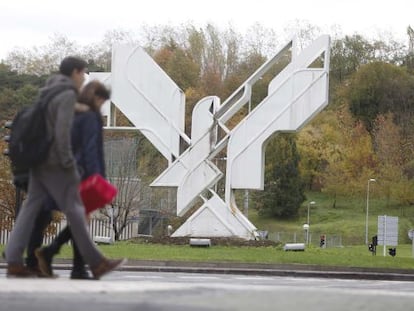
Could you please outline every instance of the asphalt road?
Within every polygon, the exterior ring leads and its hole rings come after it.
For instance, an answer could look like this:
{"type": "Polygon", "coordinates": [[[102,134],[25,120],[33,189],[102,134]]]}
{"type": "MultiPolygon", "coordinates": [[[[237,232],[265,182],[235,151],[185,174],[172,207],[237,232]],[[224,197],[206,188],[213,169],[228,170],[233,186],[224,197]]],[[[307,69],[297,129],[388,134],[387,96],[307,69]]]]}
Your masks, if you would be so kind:
{"type": "Polygon", "coordinates": [[[414,282],[401,281],[349,280],[326,278],[305,278],[270,276],[206,274],[118,271],[111,274],[99,281],[76,281],[68,279],[69,271],[63,270],[55,271],[61,276],[57,279],[7,279],[3,268],[0,272],[0,310],[9,311],[26,310],[41,311],[52,310],[61,311],[86,310],[95,311],[118,310],[170,311],[205,310],[274,310],[305,311],[366,310],[386,311],[412,310],[414,301],[414,282]]]}

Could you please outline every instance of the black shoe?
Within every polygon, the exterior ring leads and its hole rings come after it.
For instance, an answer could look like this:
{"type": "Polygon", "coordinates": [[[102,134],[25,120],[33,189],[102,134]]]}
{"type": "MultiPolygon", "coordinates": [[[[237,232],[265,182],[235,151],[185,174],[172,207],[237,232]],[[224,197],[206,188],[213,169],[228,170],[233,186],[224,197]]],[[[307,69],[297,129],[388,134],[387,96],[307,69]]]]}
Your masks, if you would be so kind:
{"type": "Polygon", "coordinates": [[[86,270],[78,271],[74,271],[74,269],[71,273],[71,279],[84,280],[92,280],[95,278],[92,278],[86,270]]]}
{"type": "Polygon", "coordinates": [[[52,257],[47,255],[47,253],[44,248],[39,248],[35,250],[35,255],[38,261],[38,267],[45,277],[55,277],[54,273],[53,272],[51,264],[52,262],[52,257]]]}

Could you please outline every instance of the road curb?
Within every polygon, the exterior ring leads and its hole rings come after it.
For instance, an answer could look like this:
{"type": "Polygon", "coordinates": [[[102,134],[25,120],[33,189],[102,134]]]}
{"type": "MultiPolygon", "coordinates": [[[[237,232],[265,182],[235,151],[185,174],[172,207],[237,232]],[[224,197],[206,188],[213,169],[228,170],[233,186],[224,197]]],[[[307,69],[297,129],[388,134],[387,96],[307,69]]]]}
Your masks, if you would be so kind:
{"type": "MultiPolygon", "coordinates": [[[[340,267],[333,267],[313,265],[287,264],[263,264],[216,262],[201,262],[167,261],[135,260],[129,260],[127,264],[119,269],[123,271],[148,272],[196,273],[215,274],[270,276],[297,277],[348,279],[373,280],[404,281],[414,281],[414,270],[398,269],[358,268],[340,267]]],[[[61,270],[70,270],[72,265],[71,260],[60,259],[56,259],[53,265],[54,269],[61,270]]],[[[0,268],[6,268],[6,264],[3,260],[0,264],[0,268]]]]}
{"type": "Polygon", "coordinates": [[[223,274],[246,275],[269,276],[298,277],[326,278],[347,279],[376,280],[410,281],[414,281],[414,274],[383,273],[367,272],[352,272],[326,271],[304,270],[289,270],[267,269],[254,269],[222,268],[200,267],[183,267],[161,266],[125,266],[121,268],[124,271],[137,271],[160,272],[202,273],[223,274]]]}

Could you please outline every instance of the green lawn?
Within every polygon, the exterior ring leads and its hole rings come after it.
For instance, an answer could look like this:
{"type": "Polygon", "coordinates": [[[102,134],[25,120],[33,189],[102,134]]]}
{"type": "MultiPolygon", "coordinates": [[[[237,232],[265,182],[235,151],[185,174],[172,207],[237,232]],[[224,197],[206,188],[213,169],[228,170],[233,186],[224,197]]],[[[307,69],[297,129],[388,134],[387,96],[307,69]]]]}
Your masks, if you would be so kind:
{"type": "MultiPolygon", "coordinates": [[[[303,224],[307,222],[307,212],[308,202],[315,201],[315,205],[311,206],[310,211],[310,218],[311,230],[317,237],[321,234],[334,235],[341,235],[343,246],[358,245],[365,244],[366,198],[360,198],[338,197],[334,207],[334,199],[322,193],[316,192],[312,193],[306,193],[307,201],[302,204],[298,216],[292,219],[281,219],[260,217],[254,209],[249,209],[249,220],[260,230],[266,230],[270,232],[295,232],[299,235],[303,236],[303,224]]],[[[414,229],[414,206],[399,206],[395,203],[377,199],[374,192],[369,204],[369,238],[376,234],[377,230],[377,226],[378,216],[382,215],[395,216],[399,216],[399,243],[403,244],[407,244],[411,243],[407,234],[410,229],[414,229]]]]}
{"type": "MultiPolygon", "coordinates": [[[[125,257],[131,259],[154,260],[189,261],[202,262],[230,262],[253,263],[268,263],[279,264],[290,263],[328,266],[351,267],[387,268],[404,269],[410,269],[414,268],[414,262],[411,245],[401,245],[397,247],[397,257],[392,257],[388,255],[388,249],[385,258],[382,254],[383,247],[379,246],[377,250],[377,256],[372,256],[365,246],[354,246],[339,248],[330,248],[322,249],[314,247],[310,247],[303,252],[284,252],[281,246],[275,247],[242,247],[214,246],[207,248],[190,247],[188,244],[183,246],[125,242],[119,242],[113,245],[98,246],[106,256],[113,258],[125,257]]],[[[71,248],[65,245],[59,258],[71,258],[71,248]]]]}
{"type": "MultiPolygon", "coordinates": [[[[181,246],[131,242],[119,242],[113,245],[99,246],[105,255],[113,258],[124,257],[131,259],[189,261],[235,262],[258,263],[288,263],[330,266],[386,268],[409,269],[414,268],[411,243],[407,235],[408,230],[414,228],[414,208],[410,206],[402,207],[376,199],[374,192],[370,204],[369,231],[371,237],[377,233],[377,215],[399,216],[399,244],[396,257],[387,256],[382,256],[383,250],[379,245],[376,256],[372,256],[365,245],[365,226],[366,204],[365,199],[337,198],[334,208],[332,199],[321,193],[307,193],[307,200],[299,210],[299,215],[293,219],[274,219],[260,217],[253,209],[249,209],[249,218],[259,230],[267,230],[271,232],[297,232],[299,237],[303,238],[302,224],[306,223],[308,202],[315,200],[316,204],[311,208],[310,215],[311,231],[331,235],[342,235],[342,247],[330,247],[323,249],[312,245],[303,252],[284,252],[281,245],[277,247],[242,247],[214,246],[207,248],[193,248],[188,245],[181,246]]],[[[71,248],[67,246],[62,249],[61,258],[71,258],[71,248]]],[[[5,247],[0,245],[0,252],[5,247]]]]}
{"type": "Polygon", "coordinates": [[[134,244],[123,242],[112,246],[102,246],[101,249],[107,256],[114,257],[126,257],[132,259],[167,260],[200,261],[235,262],[258,263],[291,263],[333,266],[356,267],[375,267],[409,269],[414,268],[414,260],[412,257],[411,245],[402,245],[397,248],[397,257],[390,257],[387,250],[387,257],[382,255],[382,247],[377,248],[377,256],[372,256],[365,246],[357,246],[338,248],[330,248],[322,249],[314,247],[310,247],[303,252],[289,252],[283,251],[282,247],[237,247],[213,246],[210,248],[195,248],[188,246],[176,246],[141,244],[134,244]]]}

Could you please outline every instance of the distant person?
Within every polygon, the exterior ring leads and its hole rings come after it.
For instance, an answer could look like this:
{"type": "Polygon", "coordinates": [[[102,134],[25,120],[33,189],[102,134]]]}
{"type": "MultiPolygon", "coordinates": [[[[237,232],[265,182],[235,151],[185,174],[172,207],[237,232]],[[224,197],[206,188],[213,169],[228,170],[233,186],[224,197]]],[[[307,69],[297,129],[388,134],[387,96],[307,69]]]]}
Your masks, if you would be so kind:
{"type": "MultiPolygon", "coordinates": [[[[72,146],[81,178],[83,180],[95,174],[99,174],[105,178],[105,165],[103,147],[103,127],[102,116],[100,112],[101,108],[105,101],[110,98],[110,92],[103,84],[98,81],[91,81],[83,88],[75,105],[75,113],[71,136],[72,146]]],[[[53,277],[52,262],[53,256],[59,252],[62,245],[69,241],[72,237],[71,231],[68,225],[59,234],[50,245],[36,250],[36,256],[38,260],[40,269],[45,276],[53,277]]],[[[85,264],[77,246],[75,241],[72,246],[74,255],[71,279],[89,279],[90,277],[85,267],[85,264]]],[[[36,231],[44,230],[40,228],[36,231]]]]}
{"type": "Polygon", "coordinates": [[[95,246],[89,234],[84,208],[79,193],[80,178],[71,146],[71,131],[77,94],[73,87],[79,90],[83,83],[86,69],[86,62],[76,57],[66,57],[61,63],[59,69],[60,73],[49,78],[40,92],[50,92],[56,86],[67,85],[68,89],[61,92],[49,101],[46,111],[48,130],[54,137],[47,159],[41,164],[30,171],[28,195],[20,210],[6,248],[7,272],[7,277],[33,277],[33,273],[23,263],[23,253],[28,244],[32,232],[35,219],[41,210],[42,206],[49,196],[54,200],[59,208],[66,216],[71,226],[72,234],[82,256],[89,266],[95,279],[97,279],[121,265],[126,260],[109,260],[102,255],[95,246]]]}

